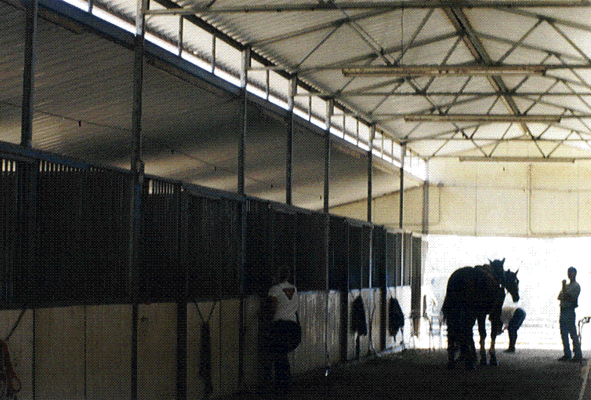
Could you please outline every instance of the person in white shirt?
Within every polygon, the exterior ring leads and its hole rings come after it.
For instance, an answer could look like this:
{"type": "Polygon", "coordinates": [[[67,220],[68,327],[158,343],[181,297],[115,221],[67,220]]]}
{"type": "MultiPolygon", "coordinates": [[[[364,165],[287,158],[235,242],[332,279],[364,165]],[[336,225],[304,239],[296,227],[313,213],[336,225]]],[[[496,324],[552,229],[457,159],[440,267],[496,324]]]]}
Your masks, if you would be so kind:
{"type": "Polygon", "coordinates": [[[570,281],[567,285],[566,280],[562,280],[562,289],[558,296],[558,300],[560,300],[560,327],[561,337],[563,344],[564,355],[558,361],[565,361],[582,362],[582,351],[577,333],[575,308],[578,307],[578,299],[581,289],[580,285],[576,280],[577,270],[573,267],[569,267],[567,274],[570,281]],[[569,334],[573,344],[574,357],[572,357],[569,340],[569,334]]]}
{"type": "Polygon", "coordinates": [[[299,297],[296,286],[288,281],[291,275],[289,266],[284,265],[279,268],[278,275],[278,283],[270,288],[269,293],[271,322],[263,340],[263,348],[267,357],[264,367],[266,383],[268,387],[272,379],[272,369],[274,365],[274,380],[273,389],[275,396],[282,396],[286,395],[291,384],[291,374],[288,354],[298,346],[301,340],[301,329],[297,312],[299,305],[299,297]]]}

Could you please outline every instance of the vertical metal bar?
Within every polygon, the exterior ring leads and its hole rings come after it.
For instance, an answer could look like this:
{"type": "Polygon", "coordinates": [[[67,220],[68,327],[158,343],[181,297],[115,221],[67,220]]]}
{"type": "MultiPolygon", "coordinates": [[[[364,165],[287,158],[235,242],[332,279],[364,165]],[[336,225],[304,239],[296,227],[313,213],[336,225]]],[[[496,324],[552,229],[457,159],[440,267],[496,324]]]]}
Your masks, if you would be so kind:
{"type": "Polygon", "coordinates": [[[240,271],[240,307],[239,324],[240,328],[239,335],[239,350],[238,381],[239,390],[243,390],[244,386],[244,358],[246,338],[246,330],[244,314],[245,312],[245,290],[244,286],[245,280],[246,253],[247,217],[248,205],[247,201],[240,202],[241,230],[241,246],[240,250],[241,254],[240,263],[241,268],[240,271]]]}
{"type": "Polygon", "coordinates": [[[331,139],[331,134],[330,130],[331,124],[331,118],[333,110],[333,99],[327,101],[326,118],[325,146],[325,159],[324,194],[324,212],[327,213],[329,212],[329,203],[330,181],[330,173],[331,139]]]}
{"type": "Polygon", "coordinates": [[[423,198],[422,233],[424,234],[428,234],[429,228],[429,179],[425,179],[423,186],[423,198]]]}
{"type": "Polygon", "coordinates": [[[216,46],[217,42],[216,37],[215,35],[212,35],[212,53],[211,68],[211,72],[213,73],[215,72],[216,62],[216,46]]]}
{"type": "Polygon", "coordinates": [[[290,81],[290,94],[288,98],[288,124],[287,135],[286,158],[286,204],[292,205],[292,186],[293,164],[293,140],[295,124],[294,123],[294,100],[297,90],[297,78],[295,75],[290,81]]]}
{"type": "Polygon", "coordinates": [[[247,46],[243,51],[242,56],[242,60],[241,81],[240,79],[242,101],[241,114],[241,131],[239,143],[238,166],[238,194],[245,195],[245,152],[248,123],[248,109],[247,74],[251,59],[250,53],[251,55],[250,47],[247,46]]]}
{"type": "Polygon", "coordinates": [[[266,79],[265,94],[265,98],[268,102],[269,99],[270,93],[270,71],[268,70],[266,70],[266,79]]]}
{"type": "Polygon", "coordinates": [[[325,306],[325,322],[324,320],[325,328],[324,334],[325,352],[325,374],[328,374],[330,367],[330,356],[328,348],[328,338],[330,306],[330,234],[330,215],[326,212],[323,217],[324,227],[323,243],[324,251],[324,270],[326,299],[325,306]]]}
{"type": "MultiPolygon", "coordinates": [[[[328,336],[328,324],[329,304],[328,300],[329,294],[329,287],[330,249],[330,224],[329,205],[330,183],[330,169],[331,147],[331,134],[330,130],[331,126],[331,118],[333,111],[333,99],[326,101],[326,116],[325,147],[325,160],[324,183],[324,204],[323,208],[325,215],[324,249],[325,261],[326,290],[326,307],[324,340],[327,344],[328,336]]],[[[330,361],[328,351],[326,350],[325,359],[325,373],[328,373],[330,366],[330,361]]],[[[343,343],[344,339],[340,342],[343,343]]]]}
{"type": "Polygon", "coordinates": [[[32,147],[33,114],[34,112],[34,86],[35,52],[37,29],[38,0],[24,0],[24,4],[26,8],[26,26],[25,39],[24,60],[23,83],[23,90],[21,128],[21,145],[28,148],[32,147]]]}
{"type": "Polygon", "coordinates": [[[187,262],[186,221],[187,209],[186,202],[187,198],[184,196],[180,186],[175,189],[175,200],[177,204],[177,212],[178,251],[177,255],[180,268],[178,273],[182,280],[182,287],[177,300],[177,378],[177,399],[184,400],[187,398],[187,311],[188,287],[188,277],[187,262]]]}
{"type": "Polygon", "coordinates": [[[179,299],[177,302],[176,311],[177,316],[176,321],[177,340],[176,353],[177,359],[176,394],[176,398],[182,400],[187,399],[187,304],[186,300],[179,299]]]}
{"type": "Polygon", "coordinates": [[[367,168],[368,168],[367,172],[368,176],[368,187],[367,210],[367,218],[368,222],[372,222],[372,208],[373,186],[373,144],[375,137],[375,124],[372,124],[370,131],[369,147],[368,154],[368,164],[367,168]]]}
{"type": "Polygon", "coordinates": [[[32,310],[32,356],[31,354],[32,359],[31,374],[32,396],[33,400],[36,399],[36,376],[37,368],[36,359],[37,361],[36,352],[36,342],[37,334],[36,336],[37,320],[37,313],[35,307],[32,310]]]}
{"type": "Polygon", "coordinates": [[[88,333],[87,335],[88,327],[87,307],[85,304],[83,307],[83,345],[84,363],[83,367],[84,375],[84,399],[87,399],[88,375],[88,364],[87,360],[88,346],[87,344],[88,340],[88,333]]]}
{"type": "Polygon", "coordinates": [[[405,171],[404,168],[406,152],[406,144],[403,144],[401,150],[401,156],[400,179],[400,188],[399,211],[399,228],[403,230],[403,226],[404,196],[404,175],[405,171]]]}
{"type": "Polygon", "coordinates": [[[183,47],[183,41],[184,21],[184,16],[180,14],[179,19],[178,42],[177,47],[179,57],[180,56],[182,55],[183,47]]]}
{"type": "Polygon", "coordinates": [[[141,145],[142,94],[143,84],[144,36],[145,11],[147,7],[147,0],[137,0],[136,31],[134,39],[134,63],[133,86],[132,141],[131,171],[132,175],[132,183],[130,215],[129,262],[129,281],[132,306],[132,332],[131,355],[131,399],[137,399],[138,393],[138,318],[139,312],[138,307],[138,275],[139,247],[141,223],[141,202],[144,173],[144,168],[142,160],[141,145]]]}

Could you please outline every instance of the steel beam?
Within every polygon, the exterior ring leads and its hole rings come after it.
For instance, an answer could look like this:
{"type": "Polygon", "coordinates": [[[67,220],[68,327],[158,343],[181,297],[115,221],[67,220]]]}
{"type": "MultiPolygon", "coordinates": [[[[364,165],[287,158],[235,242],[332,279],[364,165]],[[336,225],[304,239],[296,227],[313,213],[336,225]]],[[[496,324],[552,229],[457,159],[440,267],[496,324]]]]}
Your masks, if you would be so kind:
{"type": "Polygon", "coordinates": [[[266,5],[211,7],[204,5],[188,7],[174,10],[151,10],[149,15],[192,14],[221,14],[244,13],[266,13],[289,12],[322,11],[367,10],[426,9],[453,8],[480,8],[497,9],[530,8],[542,7],[547,8],[571,8],[590,7],[591,3],[587,1],[569,1],[535,0],[529,1],[525,0],[507,1],[484,1],[441,0],[437,1],[414,1],[352,2],[334,1],[299,3],[287,3],[271,5],[266,5]]]}

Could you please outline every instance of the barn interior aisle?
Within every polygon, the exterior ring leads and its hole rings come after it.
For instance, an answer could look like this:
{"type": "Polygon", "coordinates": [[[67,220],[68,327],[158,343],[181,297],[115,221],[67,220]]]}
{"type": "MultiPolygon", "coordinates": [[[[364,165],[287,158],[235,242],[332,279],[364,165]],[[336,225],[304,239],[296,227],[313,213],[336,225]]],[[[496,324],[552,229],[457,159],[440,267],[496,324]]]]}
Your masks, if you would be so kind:
{"type": "MultiPolygon", "coordinates": [[[[451,371],[446,368],[446,354],[444,350],[431,351],[423,349],[416,349],[369,359],[363,362],[353,363],[331,370],[327,376],[323,370],[301,377],[294,385],[287,399],[477,399],[481,400],[504,399],[524,400],[539,399],[589,399],[591,394],[588,381],[585,376],[589,373],[589,366],[586,360],[582,363],[563,363],[555,360],[561,355],[560,351],[552,350],[528,349],[519,351],[513,354],[499,354],[499,367],[486,367],[478,366],[475,371],[465,371],[462,367],[451,371]]],[[[232,399],[253,399],[260,397],[256,394],[250,393],[233,396],[232,399]]]]}

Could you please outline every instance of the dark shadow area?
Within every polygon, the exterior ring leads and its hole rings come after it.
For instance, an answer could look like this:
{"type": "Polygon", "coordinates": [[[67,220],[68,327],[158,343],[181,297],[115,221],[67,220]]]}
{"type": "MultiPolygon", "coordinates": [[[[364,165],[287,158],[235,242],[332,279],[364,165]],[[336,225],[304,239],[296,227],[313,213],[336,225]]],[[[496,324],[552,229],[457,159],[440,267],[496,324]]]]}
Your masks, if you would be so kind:
{"type": "MultiPolygon", "coordinates": [[[[584,376],[588,374],[587,359],[581,363],[561,362],[556,360],[562,355],[561,351],[551,350],[534,350],[526,349],[513,354],[498,352],[499,367],[477,366],[475,371],[467,371],[459,367],[454,370],[446,369],[447,357],[445,350],[430,351],[426,350],[408,350],[404,352],[376,357],[359,362],[336,367],[326,376],[324,370],[297,377],[295,381],[288,399],[475,399],[481,400],[495,399],[552,399],[556,400],[579,399],[583,385],[589,386],[584,376]]],[[[254,394],[243,394],[232,398],[237,399],[259,398],[254,394]]],[[[587,400],[591,391],[588,387],[582,398],[587,400]]]]}

